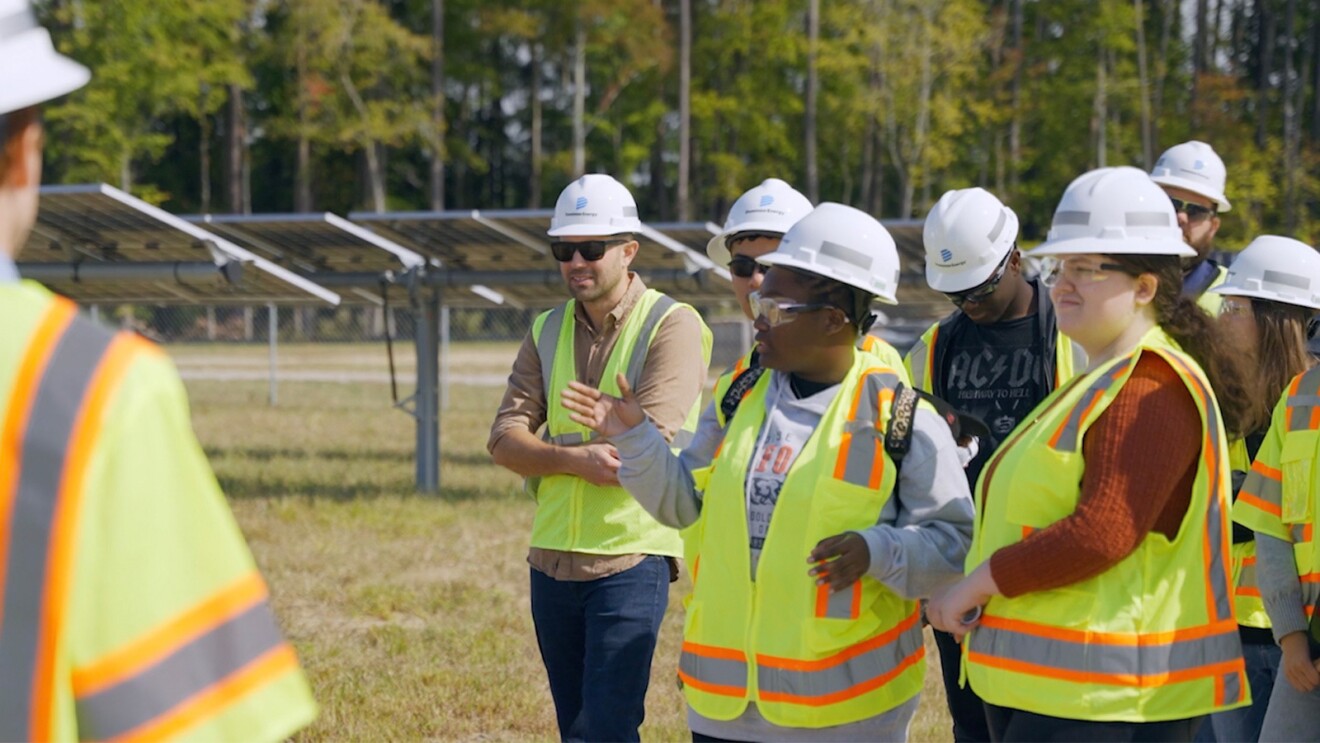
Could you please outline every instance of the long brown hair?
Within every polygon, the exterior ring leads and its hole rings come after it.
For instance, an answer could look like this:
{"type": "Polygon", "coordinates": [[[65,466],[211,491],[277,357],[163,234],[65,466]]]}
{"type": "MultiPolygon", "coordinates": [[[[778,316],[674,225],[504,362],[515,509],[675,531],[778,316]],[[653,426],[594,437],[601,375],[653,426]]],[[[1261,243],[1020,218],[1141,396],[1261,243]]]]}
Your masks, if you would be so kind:
{"type": "Polygon", "coordinates": [[[1153,303],[1157,324],[1202,367],[1214,391],[1226,430],[1232,438],[1250,433],[1250,391],[1243,371],[1216,323],[1191,299],[1182,295],[1183,274],[1180,259],[1176,256],[1123,254],[1108,254],[1106,258],[1124,267],[1124,271],[1130,275],[1153,274],[1158,284],[1153,303]]]}
{"type": "Polygon", "coordinates": [[[31,125],[39,120],[39,107],[33,106],[0,115],[0,179],[4,176],[12,160],[18,153],[18,146],[19,136],[31,125]]]}
{"type": "Polygon", "coordinates": [[[1254,388],[1250,403],[1246,434],[1262,431],[1268,427],[1273,410],[1288,383],[1315,363],[1307,349],[1307,324],[1314,310],[1284,303],[1252,298],[1250,302],[1257,331],[1258,342],[1255,366],[1247,378],[1249,386],[1254,388]]]}

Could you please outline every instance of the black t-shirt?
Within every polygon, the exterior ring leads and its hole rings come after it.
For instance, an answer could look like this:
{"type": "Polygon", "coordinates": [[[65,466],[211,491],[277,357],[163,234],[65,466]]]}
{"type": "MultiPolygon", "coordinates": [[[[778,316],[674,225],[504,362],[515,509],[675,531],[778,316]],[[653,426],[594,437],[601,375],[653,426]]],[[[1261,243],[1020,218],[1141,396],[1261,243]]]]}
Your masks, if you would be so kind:
{"type": "Polygon", "coordinates": [[[979,442],[979,452],[965,470],[973,488],[982,468],[995,449],[1030,411],[1048,394],[1050,387],[1044,377],[1043,343],[1037,313],[1023,318],[983,326],[970,322],[958,323],[950,339],[943,373],[944,389],[934,392],[958,410],[979,417],[990,430],[993,440],[979,442]]]}

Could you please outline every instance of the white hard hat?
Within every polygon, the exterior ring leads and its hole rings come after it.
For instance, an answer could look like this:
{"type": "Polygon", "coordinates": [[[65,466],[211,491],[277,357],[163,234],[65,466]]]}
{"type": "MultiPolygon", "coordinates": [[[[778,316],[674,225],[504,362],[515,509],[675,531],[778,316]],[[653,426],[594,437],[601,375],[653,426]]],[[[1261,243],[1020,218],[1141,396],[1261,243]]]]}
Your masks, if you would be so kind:
{"type": "Polygon", "coordinates": [[[613,177],[602,174],[586,174],[571,183],[560,194],[555,206],[548,235],[552,237],[575,236],[606,236],[640,231],[641,226],[635,200],[627,188],[613,177]]]}
{"type": "Polygon", "coordinates": [[[1140,169],[1124,166],[1092,170],[1075,179],[1066,189],[1055,211],[1051,227],[1043,244],[1030,252],[1033,256],[1084,253],[1194,256],[1197,252],[1185,243],[1172,205],[1167,195],[1140,169]]]}
{"type": "Polygon", "coordinates": [[[966,290],[986,282],[1016,243],[1019,223],[1015,213],[982,187],[947,191],[927,215],[923,231],[923,242],[926,254],[926,279],[932,289],[946,293],[954,293],[966,290]]]}
{"type": "Polygon", "coordinates": [[[1258,237],[1242,250],[1229,267],[1226,281],[1210,290],[1225,295],[1250,297],[1316,309],[1320,309],[1320,253],[1307,244],[1291,238],[1267,235],[1258,237]]]}
{"type": "Polygon", "coordinates": [[[85,85],[90,78],[89,69],[61,55],[55,50],[48,32],[38,24],[28,0],[0,0],[0,115],[20,110],[67,94],[85,85]]]}
{"type": "Polygon", "coordinates": [[[1209,144],[1194,140],[1175,145],[1167,150],[1160,156],[1150,174],[1152,180],[1158,184],[1185,189],[1216,202],[1219,212],[1229,212],[1231,206],[1225,195],[1226,169],[1222,160],[1209,144]]]}
{"type": "Polygon", "coordinates": [[[756,259],[768,265],[789,267],[825,277],[861,289],[886,303],[895,304],[900,265],[894,240],[885,228],[873,217],[853,207],[835,203],[823,203],[789,228],[775,251],[756,259]]]}
{"type": "Polygon", "coordinates": [[[707,255],[719,265],[726,265],[732,258],[725,241],[731,236],[743,232],[762,232],[783,234],[813,208],[809,199],[781,179],[769,178],[740,196],[732,206],[722,231],[707,242],[707,255]]]}

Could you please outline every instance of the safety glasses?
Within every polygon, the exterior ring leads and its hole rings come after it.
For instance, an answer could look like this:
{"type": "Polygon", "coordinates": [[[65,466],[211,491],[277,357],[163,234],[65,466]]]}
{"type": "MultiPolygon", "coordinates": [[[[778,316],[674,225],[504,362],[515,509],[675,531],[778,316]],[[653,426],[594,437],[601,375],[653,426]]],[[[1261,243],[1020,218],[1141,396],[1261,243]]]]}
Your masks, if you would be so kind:
{"type": "Polygon", "coordinates": [[[732,257],[728,264],[729,269],[733,276],[740,278],[747,279],[758,273],[763,275],[769,270],[770,266],[763,264],[748,256],[742,255],[738,255],[732,257]]]}
{"type": "Polygon", "coordinates": [[[1169,197],[1175,211],[1185,214],[1190,222],[1195,223],[1203,221],[1207,219],[1215,214],[1215,209],[1208,207],[1184,201],[1176,198],[1169,197]]]}
{"type": "Polygon", "coordinates": [[[736,245],[744,241],[755,240],[761,238],[782,239],[783,233],[754,231],[745,231],[732,234],[725,238],[725,247],[731,249],[736,245]]]}
{"type": "Polygon", "coordinates": [[[770,327],[777,327],[793,321],[798,314],[823,309],[832,309],[834,305],[823,303],[795,303],[782,301],[762,296],[759,292],[750,292],[749,297],[749,302],[755,318],[764,318],[770,327]]]}
{"type": "Polygon", "coordinates": [[[569,262],[573,259],[574,253],[579,253],[586,262],[598,262],[609,248],[629,242],[629,240],[619,240],[615,239],[579,242],[556,241],[550,243],[551,254],[559,262],[569,262]]]}
{"type": "Polygon", "coordinates": [[[1112,271],[1124,271],[1124,266],[1113,263],[1100,263],[1096,266],[1090,266],[1080,263],[1075,260],[1051,258],[1045,258],[1042,262],[1040,277],[1041,283],[1047,287],[1052,287],[1058,284],[1063,279],[1076,286],[1101,282],[1109,278],[1112,271]]]}
{"type": "Polygon", "coordinates": [[[956,306],[961,307],[967,303],[978,303],[983,301],[994,293],[1006,272],[1007,266],[1014,251],[1010,251],[1005,257],[988,280],[980,285],[964,292],[946,293],[945,296],[956,306]]]}

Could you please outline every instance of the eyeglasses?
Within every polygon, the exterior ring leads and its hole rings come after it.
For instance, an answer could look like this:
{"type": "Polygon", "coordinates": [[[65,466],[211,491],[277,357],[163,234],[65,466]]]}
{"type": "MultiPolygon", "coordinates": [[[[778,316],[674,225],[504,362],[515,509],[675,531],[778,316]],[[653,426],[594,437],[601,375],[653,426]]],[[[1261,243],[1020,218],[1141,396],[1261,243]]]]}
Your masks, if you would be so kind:
{"type": "Polygon", "coordinates": [[[1223,317],[1236,315],[1247,316],[1252,315],[1252,308],[1249,300],[1245,301],[1236,301],[1230,298],[1225,297],[1219,309],[1218,316],[1223,317]]]}
{"type": "Polygon", "coordinates": [[[769,270],[770,266],[763,264],[748,256],[742,255],[738,255],[732,257],[728,264],[731,273],[736,277],[745,279],[750,278],[757,273],[764,275],[769,270]]]}
{"type": "Polygon", "coordinates": [[[1126,267],[1113,263],[1101,263],[1093,267],[1070,261],[1066,259],[1045,258],[1042,262],[1040,277],[1041,283],[1047,287],[1052,287],[1058,284],[1062,278],[1072,284],[1077,285],[1098,283],[1108,279],[1111,271],[1124,271],[1126,267]]]}
{"type": "Polygon", "coordinates": [[[1007,266],[1014,251],[1010,251],[1005,257],[988,280],[980,285],[964,292],[946,293],[945,296],[956,306],[961,307],[966,303],[978,303],[983,301],[994,293],[1006,272],[1007,266]]]}
{"type": "Polygon", "coordinates": [[[834,305],[823,303],[801,303],[783,302],[775,299],[762,296],[759,292],[751,292],[748,297],[755,319],[764,318],[771,328],[780,326],[793,321],[797,314],[817,310],[834,308],[834,305]]]}
{"type": "Polygon", "coordinates": [[[1194,223],[1201,222],[1215,214],[1214,208],[1188,202],[1171,197],[1170,200],[1176,213],[1180,212],[1186,214],[1189,222],[1194,223]]]}
{"type": "Polygon", "coordinates": [[[556,241],[550,244],[551,253],[558,262],[570,262],[573,258],[575,252],[580,254],[585,261],[592,262],[599,261],[604,255],[608,248],[628,242],[629,240],[599,240],[595,241],[576,242],[556,241]]]}

